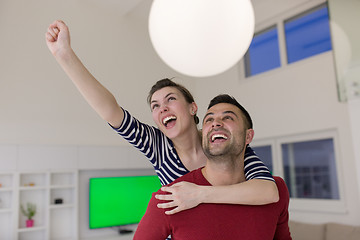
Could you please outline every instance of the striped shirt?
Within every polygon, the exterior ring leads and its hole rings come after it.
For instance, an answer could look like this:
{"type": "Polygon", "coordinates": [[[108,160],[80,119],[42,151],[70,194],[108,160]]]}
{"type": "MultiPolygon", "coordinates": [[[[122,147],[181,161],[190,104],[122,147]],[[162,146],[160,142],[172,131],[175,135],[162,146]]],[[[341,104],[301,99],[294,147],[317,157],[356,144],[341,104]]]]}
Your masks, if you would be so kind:
{"type": "MultiPolygon", "coordinates": [[[[149,160],[153,166],[159,178],[162,185],[166,185],[172,182],[179,177],[189,173],[189,171],[182,163],[172,141],[162,132],[159,129],[141,122],[132,116],[128,111],[123,109],[124,113],[124,120],[119,128],[112,128],[127,141],[143,153],[149,160]]],[[[274,180],[269,170],[249,146],[247,146],[245,154],[244,169],[246,180],[255,179],[264,179],[274,181],[274,180]]]]}

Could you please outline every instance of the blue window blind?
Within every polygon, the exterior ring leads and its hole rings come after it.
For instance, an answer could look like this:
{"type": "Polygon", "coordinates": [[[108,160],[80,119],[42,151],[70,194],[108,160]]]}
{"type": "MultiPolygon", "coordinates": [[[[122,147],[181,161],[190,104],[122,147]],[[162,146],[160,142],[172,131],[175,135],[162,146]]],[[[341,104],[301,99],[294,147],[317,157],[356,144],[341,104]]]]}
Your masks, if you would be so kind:
{"type": "Polygon", "coordinates": [[[322,5],[312,11],[293,18],[289,20],[285,21],[285,33],[288,63],[292,63],[302,59],[306,58],[328,51],[332,49],[331,43],[329,23],[329,19],[328,10],[327,6],[322,5]]]}
{"type": "Polygon", "coordinates": [[[246,77],[252,76],[275,68],[280,67],[280,59],[278,39],[278,35],[277,28],[273,27],[266,30],[255,34],[253,39],[247,52],[245,55],[245,71],[246,77]]]}

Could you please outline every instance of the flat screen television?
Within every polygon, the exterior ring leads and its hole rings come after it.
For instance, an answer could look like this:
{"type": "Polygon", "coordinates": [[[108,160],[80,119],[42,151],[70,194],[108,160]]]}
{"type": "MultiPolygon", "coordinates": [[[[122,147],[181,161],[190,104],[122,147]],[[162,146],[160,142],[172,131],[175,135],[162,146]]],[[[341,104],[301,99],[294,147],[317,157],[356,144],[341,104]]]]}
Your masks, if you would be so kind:
{"type": "Polygon", "coordinates": [[[146,210],[149,201],[153,192],[155,192],[160,189],[161,185],[157,176],[150,175],[152,176],[135,176],[113,177],[108,177],[90,178],[89,183],[89,228],[93,229],[120,226],[139,223],[146,210]]]}

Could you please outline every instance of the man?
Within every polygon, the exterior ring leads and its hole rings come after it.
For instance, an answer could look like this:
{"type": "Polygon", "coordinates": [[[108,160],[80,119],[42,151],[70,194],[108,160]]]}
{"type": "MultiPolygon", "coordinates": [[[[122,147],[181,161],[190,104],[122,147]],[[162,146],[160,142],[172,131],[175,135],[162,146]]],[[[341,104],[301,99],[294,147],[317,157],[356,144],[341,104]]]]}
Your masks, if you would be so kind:
{"type": "MultiPolygon", "coordinates": [[[[256,240],[277,239],[286,240],[291,239],[288,224],[288,210],[289,196],[287,188],[283,180],[279,177],[275,177],[280,199],[277,203],[259,206],[234,205],[226,204],[201,204],[195,208],[172,215],[166,215],[164,209],[157,208],[157,204],[163,201],[155,199],[155,193],[149,203],[147,211],[138,226],[134,239],[149,240],[165,239],[170,234],[174,240],[198,240],[241,239],[256,240]]],[[[204,151],[208,159],[205,166],[181,177],[174,182],[185,181],[208,186],[219,186],[235,184],[245,181],[244,170],[244,156],[246,146],[252,141],[254,134],[251,117],[245,109],[233,98],[228,95],[220,95],[211,100],[203,121],[202,140],[204,151]]]]}

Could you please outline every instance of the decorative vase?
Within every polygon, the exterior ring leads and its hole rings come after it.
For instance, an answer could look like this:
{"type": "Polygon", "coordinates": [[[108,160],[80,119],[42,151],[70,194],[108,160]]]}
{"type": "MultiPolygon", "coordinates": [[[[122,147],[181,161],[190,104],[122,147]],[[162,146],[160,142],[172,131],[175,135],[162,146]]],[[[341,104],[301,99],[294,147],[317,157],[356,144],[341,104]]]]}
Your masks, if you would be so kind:
{"type": "Polygon", "coordinates": [[[33,227],[34,223],[34,220],[33,219],[30,219],[26,220],[26,227],[29,227],[27,228],[32,227],[33,227]]]}

